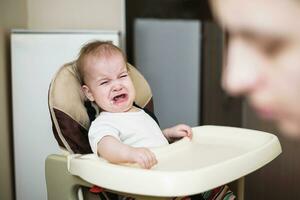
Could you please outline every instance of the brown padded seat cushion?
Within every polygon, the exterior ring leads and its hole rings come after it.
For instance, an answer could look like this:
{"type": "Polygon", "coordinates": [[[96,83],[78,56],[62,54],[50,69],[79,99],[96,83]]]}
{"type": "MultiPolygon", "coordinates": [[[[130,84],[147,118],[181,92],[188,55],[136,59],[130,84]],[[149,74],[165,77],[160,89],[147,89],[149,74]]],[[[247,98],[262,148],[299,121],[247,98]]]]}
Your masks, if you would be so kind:
{"type": "MultiPolygon", "coordinates": [[[[78,78],[75,62],[71,62],[64,65],[58,70],[50,84],[48,100],[54,135],[60,147],[67,150],[71,153],[79,153],[83,154],[92,152],[88,140],[88,131],[90,124],[90,122],[84,102],[88,101],[82,92],[80,82],[78,78]]],[[[136,96],[135,103],[141,107],[152,106],[152,93],[149,85],[143,76],[132,66],[128,63],[129,72],[136,90],[136,96]]]]}

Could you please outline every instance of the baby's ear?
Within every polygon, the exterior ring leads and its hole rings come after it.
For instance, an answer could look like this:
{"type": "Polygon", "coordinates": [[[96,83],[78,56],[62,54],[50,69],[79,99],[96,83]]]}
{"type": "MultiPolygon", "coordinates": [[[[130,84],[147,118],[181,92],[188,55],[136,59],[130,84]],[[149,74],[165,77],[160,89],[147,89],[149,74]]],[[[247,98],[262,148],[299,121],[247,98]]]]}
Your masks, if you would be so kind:
{"type": "Polygon", "coordinates": [[[92,93],[87,85],[84,85],[81,87],[83,92],[87,98],[91,101],[94,101],[94,98],[92,93]]]}

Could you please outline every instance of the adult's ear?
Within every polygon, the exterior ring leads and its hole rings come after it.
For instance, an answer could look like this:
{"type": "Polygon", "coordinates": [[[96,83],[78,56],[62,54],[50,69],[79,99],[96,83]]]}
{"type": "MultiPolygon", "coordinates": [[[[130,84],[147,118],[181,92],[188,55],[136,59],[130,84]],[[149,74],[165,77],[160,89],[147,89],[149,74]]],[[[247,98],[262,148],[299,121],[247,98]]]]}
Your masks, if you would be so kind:
{"type": "Polygon", "coordinates": [[[93,95],[91,91],[87,85],[83,85],[82,88],[82,90],[85,95],[90,101],[94,101],[94,99],[93,95]]]}

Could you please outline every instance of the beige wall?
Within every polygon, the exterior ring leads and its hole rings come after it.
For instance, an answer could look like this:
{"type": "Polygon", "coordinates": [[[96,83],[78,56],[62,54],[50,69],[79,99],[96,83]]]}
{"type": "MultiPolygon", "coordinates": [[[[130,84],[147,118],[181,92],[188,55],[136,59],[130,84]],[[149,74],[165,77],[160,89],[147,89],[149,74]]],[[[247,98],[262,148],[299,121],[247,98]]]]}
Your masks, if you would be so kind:
{"type": "Polygon", "coordinates": [[[107,29],[120,30],[122,25],[122,11],[121,0],[90,0],[86,1],[82,0],[28,0],[28,28],[35,29],[107,29]]]}
{"type": "Polygon", "coordinates": [[[124,31],[124,25],[123,0],[91,0],[87,1],[81,0],[0,0],[0,164],[0,200],[10,200],[14,199],[13,192],[13,175],[12,152],[11,109],[11,104],[10,93],[11,88],[10,81],[10,65],[9,32],[11,28],[48,29],[104,29],[124,31]]]}
{"type": "MultiPolygon", "coordinates": [[[[8,68],[8,59],[6,48],[6,29],[1,28],[0,31],[0,111],[1,109],[0,116],[0,174],[0,199],[12,199],[12,193],[10,190],[12,187],[12,166],[11,159],[9,155],[11,155],[11,145],[10,147],[11,142],[10,133],[11,135],[9,120],[10,117],[9,112],[9,101],[8,83],[8,77],[7,79],[9,69],[8,68]]],[[[0,6],[2,9],[1,5],[0,6]]]]}
{"type": "Polygon", "coordinates": [[[10,105],[10,64],[9,41],[9,32],[11,28],[25,28],[27,20],[27,9],[26,0],[1,0],[0,3],[0,111],[0,164],[0,199],[7,200],[13,199],[13,175],[12,154],[11,122],[10,105]]]}

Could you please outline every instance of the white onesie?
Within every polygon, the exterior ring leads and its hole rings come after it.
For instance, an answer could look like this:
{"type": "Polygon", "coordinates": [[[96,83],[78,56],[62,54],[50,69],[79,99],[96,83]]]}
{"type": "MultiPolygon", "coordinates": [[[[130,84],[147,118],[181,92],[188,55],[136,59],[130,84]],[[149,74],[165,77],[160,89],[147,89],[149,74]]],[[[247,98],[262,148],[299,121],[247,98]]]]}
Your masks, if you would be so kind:
{"type": "Polygon", "coordinates": [[[140,110],[136,112],[113,113],[107,112],[101,112],[100,114],[92,123],[88,133],[90,145],[93,152],[97,154],[97,145],[100,140],[105,136],[109,135],[114,137],[119,140],[123,143],[135,147],[155,147],[164,145],[168,144],[168,142],[157,123],[153,120],[151,116],[144,112],[144,110],[140,110]]]}

